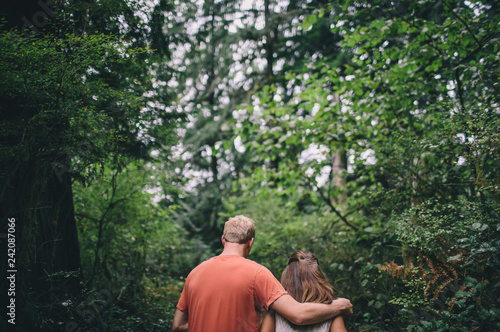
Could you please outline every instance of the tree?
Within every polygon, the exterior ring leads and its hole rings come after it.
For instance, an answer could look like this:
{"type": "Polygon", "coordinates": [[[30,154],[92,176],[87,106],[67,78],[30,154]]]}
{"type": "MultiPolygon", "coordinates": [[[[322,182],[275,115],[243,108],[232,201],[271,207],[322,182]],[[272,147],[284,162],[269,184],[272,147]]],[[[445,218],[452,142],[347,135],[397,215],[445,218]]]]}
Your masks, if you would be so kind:
{"type": "Polygon", "coordinates": [[[236,156],[234,145],[223,143],[232,136],[232,129],[227,123],[232,119],[235,106],[246,99],[248,90],[252,88],[252,83],[241,79],[241,73],[256,67],[254,62],[258,55],[255,51],[255,41],[245,35],[255,32],[249,27],[253,18],[252,13],[247,13],[241,10],[242,2],[221,3],[212,1],[204,1],[198,8],[186,7],[186,13],[182,16],[184,29],[191,31],[178,48],[183,52],[179,56],[184,61],[173,61],[175,66],[184,73],[175,83],[179,85],[180,97],[177,106],[187,111],[192,122],[183,132],[182,146],[184,165],[186,181],[191,181],[191,194],[177,201],[182,206],[177,212],[178,220],[186,225],[194,235],[201,236],[206,242],[217,241],[213,244],[217,246],[221,220],[219,215],[221,211],[223,198],[231,188],[232,180],[238,173],[243,163],[236,156]]]}
{"type": "MultiPolygon", "coordinates": [[[[1,124],[2,128],[0,214],[4,218],[15,218],[18,249],[17,257],[19,297],[17,298],[20,317],[28,317],[19,322],[21,328],[43,328],[43,302],[48,299],[79,294],[80,255],[75,222],[71,181],[78,180],[88,184],[98,178],[105,164],[112,164],[119,170],[123,165],[123,156],[147,157],[151,149],[166,150],[174,138],[173,131],[179,116],[164,109],[165,96],[157,93],[147,94],[154,85],[145,50],[148,39],[145,28],[131,3],[111,0],[92,4],[78,1],[66,4],[49,4],[48,10],[53,23],[17,31],[2,30],[1,37],[0,64],[3,74],[1,82],[1,124]],[[45,287],[56,281],[60,282],[56,288],[45,287]],[[128,22],[130,28],[119,36],[128,22]],[[48,293],[37,291],[44,288],[48,293]]],[[[6,224],[2,223],[2,232],[6,233],[6,224]]]]}

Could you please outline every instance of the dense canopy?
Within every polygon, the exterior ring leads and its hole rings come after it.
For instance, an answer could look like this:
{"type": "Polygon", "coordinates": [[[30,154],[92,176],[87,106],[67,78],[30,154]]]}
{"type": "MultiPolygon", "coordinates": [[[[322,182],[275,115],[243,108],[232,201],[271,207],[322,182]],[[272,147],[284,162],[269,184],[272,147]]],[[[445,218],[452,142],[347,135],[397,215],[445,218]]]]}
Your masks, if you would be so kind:
{"type": "Polygon", "coordinates": [[[352,300],[355,315],[346,322],[349,331],[492,331],[500,329],[500,17],[499,1],[454,0],[388,1],[275,0],[199,1],[165,0],[38,1],[11,2],[0,10],[0,242],[4,253],[0,264],[2,289],[12,307],[3,313],[0,330],[35,331],[168,331],[185,278],[194,266],[221,252],[220,236],[225,220],[240,213],[256,220],[256,241],[249,258],[269,268],[278,279],[292,251],[313,251],[338,295],[352,300]]]}

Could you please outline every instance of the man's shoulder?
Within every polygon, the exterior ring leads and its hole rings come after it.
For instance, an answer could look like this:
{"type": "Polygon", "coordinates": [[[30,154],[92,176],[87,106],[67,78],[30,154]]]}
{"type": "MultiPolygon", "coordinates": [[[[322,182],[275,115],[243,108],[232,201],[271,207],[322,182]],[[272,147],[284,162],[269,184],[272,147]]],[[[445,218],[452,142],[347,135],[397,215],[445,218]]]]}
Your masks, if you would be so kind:
{"type": "Polygon", "coordinates": [[[261,271],[268,271],[268,269],[264,266],[252,260],[247,259],[249,265],[253,266],[256,270],[261,271]]]}
{"type": "Polygon", "coordinates": [[[195,267],[192,271],[192,272],[197,270],[199,269],[203,269],[204,267],[213,263],[215,257],[212,257],[202,262],[195,267]]]}
{"type": "Polygon", "coordinates": [[[252,260],[239,256],[215,256],[201,263],[192,270],[190,274],[194,274],[203,273],[207,270],[217,270],[224,267],[229,268],[229,267],[238,269],[238,267],[244,269],[246,272],[246,274],[252,274],[252,270],[254,274],[261,272],[265,273],[269,270],[264,266],[252,260]]]}
{"type": "Polygon", "coordinates": [[[248,259],[246,259],[246,263],[249,268],[249,269],[254,271],[254,275],[258,278],[266,278],[264,279],[270,278],[275,279],[275,278],[272,272],[266,267],[252,260],[248,259]]]}
{"type": "Polygon", "coordinates": [[[257,271],[263,270],[267,270],[268,269],[264,266],[250,259],[241,257],[243,258],[240,261],[240,263],[246,265],[246,267],[252,268],[253,269],[257,271]]]}

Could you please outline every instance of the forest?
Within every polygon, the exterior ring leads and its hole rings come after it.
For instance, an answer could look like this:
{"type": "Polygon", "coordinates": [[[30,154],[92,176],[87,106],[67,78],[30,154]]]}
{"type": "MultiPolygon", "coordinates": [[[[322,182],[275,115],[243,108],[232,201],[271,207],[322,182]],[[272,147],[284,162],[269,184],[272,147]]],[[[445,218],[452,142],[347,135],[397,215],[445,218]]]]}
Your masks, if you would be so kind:
{"type": "Polygon", "coordinates": [[[187,276],[194,267],[222,251],[221,236],[224,222],[234,215],[246,215],[256,222],[256,237],[249,259],[266,266],[278,279],[294,250],[312,251],[339,296],[351,299],[355,314],[345,322],[348,331],[500,331],[500,2],[492,0],[194,0],[10,0],[0,8],[0,281],[2,296],[1,331],[170,331],[175,308],[187,276]]]}

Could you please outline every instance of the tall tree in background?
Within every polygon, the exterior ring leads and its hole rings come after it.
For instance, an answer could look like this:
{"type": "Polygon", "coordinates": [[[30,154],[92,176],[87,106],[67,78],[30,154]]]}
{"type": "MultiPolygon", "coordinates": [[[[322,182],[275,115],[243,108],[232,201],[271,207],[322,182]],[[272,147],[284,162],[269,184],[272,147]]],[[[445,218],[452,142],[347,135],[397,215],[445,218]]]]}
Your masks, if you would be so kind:
{"type": "Polygon", "coordinates": [[[177,82],[182,92],[177,107],[181,108],[189,114],[191,123],[183,133],[182,149],[185,162],[185,171],[178,171],[188,178],[196,178],[192,183],[191,195],[179,200],[182,207],[178,212],[178,219],[196,234],[201,234],[205,241],[211,242],[218,238],[222,199],[231,188],[232,180],[238,173],[244,162],[236,158],[235,145],[223,143],[234,134],[228,124],[237,105],[246,100],[248,92],[252,87],[253,78],[244,81],[245,74],[251,77],[258,74],[256,44],[252,13],[247,13],[241,9],[242,2],[229,2],[205,1],[192,15],[184,15],[184,26],[190,33],[189,40],[180,45],[182,62],[176,65],[185,72],[177,82]]]}
{"type": "MultiPolygon", "coordinates": [[[[43,311],[34,311],[34,305],[39,306],[50,298],[66,295],[70,297],[78,294],[81,266],[72,195],[72,181],[77,180],[87,184],[98,178],[104,164],[110,164],[119,170],[128,156],[135,158],[147,158],[151,149],[165,151],[174,138],[172,130],[179,116],[166,110],[164,104],[167,100],[160,90],[151,94],[154,82],[150,68],[154,60],[164,56],[160,53],[152,57],[146,47],[151,39],[146,24],[148,9],[145,4],[116,0],[93,3],[74,1],[67,3],[38,3],[28,7],[28,12],[15,12],[9,16],[9,27],[17,26],[24,31],[2,30],[0,53],[2,74],[0,111],[2,128],[0,214],[4,218],[16,218],[17,263],[19,273],[17,298],[20,317],[27,317],[18,323],[28,329],[43,328],[43,311]],[[32,24],[16,23],[29,21],[32,16],[32,24]],[[53,288],[46,285],[58,285],[53,288]]],[[[2,223],[2,232],[6,233],[6,223],[2,223]]]]}

